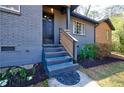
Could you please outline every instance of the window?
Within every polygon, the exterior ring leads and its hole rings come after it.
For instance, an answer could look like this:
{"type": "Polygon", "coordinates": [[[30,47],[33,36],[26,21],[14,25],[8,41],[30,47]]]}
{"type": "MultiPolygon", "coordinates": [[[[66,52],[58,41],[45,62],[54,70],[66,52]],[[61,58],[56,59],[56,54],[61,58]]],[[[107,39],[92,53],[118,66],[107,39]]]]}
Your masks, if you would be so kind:
{"type": "Polygon", "coordinates": [[[106,30],[106,40],[109,40],[109,32],[110,31],[106,30]]]}
{"type": "Polygon", "coordinates": [[[73,34],[84,35],[85,35],[85,24],[82,23],[77,21],[73,21],[73,34]]]}
{"type": "Polygon", "coordinates": [[[15,47],[13,46],[2,46],[1,49],[1,51],[15,51],[15,47]]]}
{"type": "Polygon", "coordinates": [[[20,5],[0,5],[0,10],[7,12],[16,13],[20,13],[20,5]]]}

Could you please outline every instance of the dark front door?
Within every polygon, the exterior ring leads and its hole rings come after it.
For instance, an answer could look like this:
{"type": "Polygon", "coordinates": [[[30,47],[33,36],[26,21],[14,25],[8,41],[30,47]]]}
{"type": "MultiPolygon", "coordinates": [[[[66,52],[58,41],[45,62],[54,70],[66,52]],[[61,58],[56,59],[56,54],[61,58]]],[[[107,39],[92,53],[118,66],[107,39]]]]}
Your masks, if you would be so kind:
{"type": "Polygon", "coordinates": [[[54,42],[54,16],[50,14],[44,13],[43,14],[43,44],[53,44],[54,42]]]}

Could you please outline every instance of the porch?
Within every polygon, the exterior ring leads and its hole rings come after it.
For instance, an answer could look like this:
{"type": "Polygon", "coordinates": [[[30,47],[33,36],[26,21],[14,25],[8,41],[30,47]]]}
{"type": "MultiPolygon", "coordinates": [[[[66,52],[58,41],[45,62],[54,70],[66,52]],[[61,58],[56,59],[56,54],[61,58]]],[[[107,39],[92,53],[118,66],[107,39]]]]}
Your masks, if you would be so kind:
{"type": "Polygon", "coordinates": [[[46,71],[49,76],[55,76],[56,74],[68,71],[72,71],[78,69],[78,64],[73,64],[76,62],[77,58],[77,41],[70,33],[70,25],[71,19],[70,14],[72,10],[71,9],[72,6],[66,6],[62,5],[58,6],[52,5],[54,6],[43,6],[43,59],[46,71]]]}

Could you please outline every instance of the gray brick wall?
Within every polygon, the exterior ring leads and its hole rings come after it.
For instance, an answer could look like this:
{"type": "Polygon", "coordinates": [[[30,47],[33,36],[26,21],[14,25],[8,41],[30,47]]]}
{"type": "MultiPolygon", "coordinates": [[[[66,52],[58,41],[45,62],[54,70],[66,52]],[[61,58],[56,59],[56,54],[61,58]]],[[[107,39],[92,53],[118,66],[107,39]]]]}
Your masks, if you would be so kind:
{"type": "Polygon", "coordinates": [[[7,12],[0,11],[0,46],[15,46],[16,50],[15,51],[7,52],[1,52],[0,50],[0,67],[6,66],[21,65],[35,63],[41,62],[42,50],[42,6],[21,6],[21,11],[20,15],[11,13],[7,13],[7,12]]]}

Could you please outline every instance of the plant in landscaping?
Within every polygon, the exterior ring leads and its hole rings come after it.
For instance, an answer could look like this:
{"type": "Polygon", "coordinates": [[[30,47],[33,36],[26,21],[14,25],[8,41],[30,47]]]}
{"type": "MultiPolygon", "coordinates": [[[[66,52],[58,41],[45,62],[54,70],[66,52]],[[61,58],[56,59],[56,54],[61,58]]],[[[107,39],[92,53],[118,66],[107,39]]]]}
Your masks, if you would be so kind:
{"type": "Polygon", "coordinates": [[[0,80],[2,80],[0,83],[6,82],[11,85],[13,86],[13,85],[17,84],[21,84],[28,80],[32,80],[32,76],[30,75],[28,75],[28,73],[26,69],[19,67],[11,67],[9,70],[4,73],[1,73],[0,76],[0,80]]]}
{"type": "Polygon", "coordinates": [[[85,59],[87,57],[86,53],[82,48],[80,51],[80,57],[81,59],[85,59]]]}
{"type": "Polygon", "coordinates": [[[20,68],[18,72],[18,78],[17,83],[19,80],[19,83],[23,82],[27,80],[27,77],[28,73],[26,69],[22,68],[20,68]]]}
{"type": "Polygon", "coordinates": [[[87,44],[81,49],[80,53],[80,57],[81,59],[86,58],[92,59],[96,58],[96,45],[94,44],[87,44]]]}
{"type": "Polygon", "coordinates": [[[34,66],[32,69],[32,75],[35,75],[36,71],[36,68],[34,66]]]}
{"type": "Polygon", "coordinates": [[[0,73],[0,86],[4,86],[7,85],[8,81],[8,79],[6,77],[6,73],[0,73]]]}
{"type": "Polygon", "coordinates": [[[29,81],[33,79],[33,77],[32,76],[28,76],[27,79],[27,81],[29,81]]]}
{"type": "Polygon", "coordinates": [[[96,54],[97,52],[96,56],[97,58],[102,59],[102,58],[110,56],[111,52],[111,45],[107,44],[99,43],[97,43],[97,50],[96,54]]]}
{"type": "Polygon", "coordinates": [[[46,80],[48,79],[44,80],[42,84],[43,84],[44,87],[48,87],[48,80],[46,80]]]}

